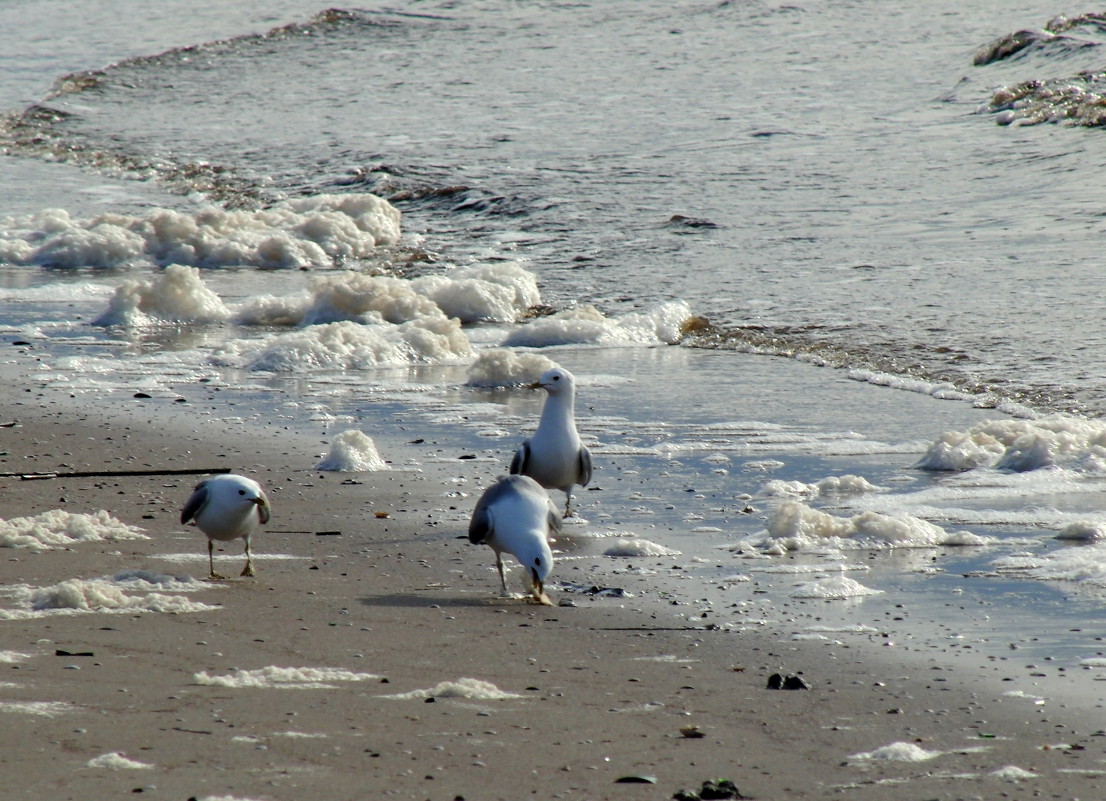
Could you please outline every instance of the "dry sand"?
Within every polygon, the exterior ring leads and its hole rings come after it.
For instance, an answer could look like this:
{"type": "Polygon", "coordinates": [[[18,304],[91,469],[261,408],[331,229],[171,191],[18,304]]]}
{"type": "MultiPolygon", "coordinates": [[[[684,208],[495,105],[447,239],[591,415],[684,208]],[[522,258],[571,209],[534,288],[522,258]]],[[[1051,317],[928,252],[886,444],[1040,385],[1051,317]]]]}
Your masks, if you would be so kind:
{"type": "MultiPolygon", "coordinates": [[[[551,593],[576,605],[547,608],[493,597],[498,587],[489,549],[468,546],[463,525],[475,497],[450,498],[443,489],[464,465],[425,459],[421,470],[325,475],[310,470],[314,457],[279,441],[220,430],[201,443],[144,423],[80,419],[20,386],[7,386],[7,419],[19,425],[0,429],[1,471],[229,468],[254,476],[269,488],[274,520],[255,543],[256,578],[227,580],[190,596],[219,608],[192,613],[85,613],[0,621],[0,650],[30,655],[0,667],[0,750],[5,798],[94,800],[120,797],[273,799],[666,799],[711,779],[730,779],[745,797],[764,799],[1102,799],[1106,783],[1102,710],[1059,709],[1004,695],[1000,681],[956,665],[943,651],[903,662],[877,638],[838,646],[793,639],[786,625],[766,625],[735,632],[674,625],[653,598],[607,598],[551,593]],[[310,688],[226,687],[198,683],[196,675],[225,676],[265,668],[335,668],[371,676],[310,688]],[[486,681],[510,698],[388,698],[463,679],[486,681]],[[810,690],[766,690],[770,673],[802,673],[810,690]],[[853,757],[895,744],[894,753],[939,752],[923,762],[853,757]],[[9,705],[24,702],[62,702],[51,717],[9,705]],[[149,767],[127,767],[112,753],[149,767]]],[[[0,585],[50,585],[68,579],[108,576],[127,569],[206,576],[206,561],[172,563],[158,554],[206,551],[201,534],[178,524],[177,513],[196,478],[187,476],[2,479],[4,519],[61,508],[71,512],[105,511],[145,530],[151,539],[74,545],[70,550],[5,549],[0,585]]],[[[237,571],[240,549],[232,544],[225,568],[237,571]]],[[[142,401],[172,412],[171,398],[142,401]]]]}

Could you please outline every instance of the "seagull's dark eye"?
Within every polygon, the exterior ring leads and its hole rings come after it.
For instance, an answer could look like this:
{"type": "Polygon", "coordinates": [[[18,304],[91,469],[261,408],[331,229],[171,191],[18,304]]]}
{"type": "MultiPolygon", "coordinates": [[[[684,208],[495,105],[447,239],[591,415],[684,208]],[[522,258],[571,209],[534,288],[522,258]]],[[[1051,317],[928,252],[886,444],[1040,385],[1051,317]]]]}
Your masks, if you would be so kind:
{"type": "Polygon", "coordinates": [[[562,376],[556,375],[554,375],[553,378],[554,381],[559,381],[561,377],[562,376]]]}
{"type": "Polygon", "coordinates": [[[534,559],[534,565],[540,567],[541,565],[541,559],[542,558],[538,557],[534,559]]]}
{"type": "Polygon", "coordinates": [[[238,492],[239,495],[246,495],[245,490],[240,489],[238,492]]]}

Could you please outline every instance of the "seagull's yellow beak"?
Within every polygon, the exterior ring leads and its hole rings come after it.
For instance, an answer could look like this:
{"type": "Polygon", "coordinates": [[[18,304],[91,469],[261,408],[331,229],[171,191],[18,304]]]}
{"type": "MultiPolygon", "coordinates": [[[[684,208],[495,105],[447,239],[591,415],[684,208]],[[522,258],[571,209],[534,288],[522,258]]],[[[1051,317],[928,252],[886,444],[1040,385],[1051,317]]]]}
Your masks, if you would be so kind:
{"type": "Polygon", "coordinates": [[[531,592],[536,602],[546,606],[554,606],[553,602],[549,598],[544,591],[543,583],[532,568],[531,570],[531,592]]]}
{"type": "Polygon", "coordinates": [[[535,381],[526,385],[525,384],[526,388],[535,389],[540,389],[544,387],[540,381],[535,381]]]}

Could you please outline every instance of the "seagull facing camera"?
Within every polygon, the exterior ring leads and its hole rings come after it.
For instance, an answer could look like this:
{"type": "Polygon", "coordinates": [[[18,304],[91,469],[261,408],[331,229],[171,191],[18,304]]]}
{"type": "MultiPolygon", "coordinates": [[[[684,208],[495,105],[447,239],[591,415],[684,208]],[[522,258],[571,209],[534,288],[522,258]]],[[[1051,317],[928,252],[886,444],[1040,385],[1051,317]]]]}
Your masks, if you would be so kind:
{"type": "Polygon", "coordinates": [[[214,541],[228,542],[243,538],[246,564],[240,576],[254,576],[251,555],[251,536],[270,519],[270,504],[260,485],[254,480],[236,474],[226,474],[207,479],[198,484],[182,509],[180,519],[182,524],[188,524],[191,520],[208,538],[209,567],[211,580],[227,578],[215,572],[213,561],[214,541]]]}

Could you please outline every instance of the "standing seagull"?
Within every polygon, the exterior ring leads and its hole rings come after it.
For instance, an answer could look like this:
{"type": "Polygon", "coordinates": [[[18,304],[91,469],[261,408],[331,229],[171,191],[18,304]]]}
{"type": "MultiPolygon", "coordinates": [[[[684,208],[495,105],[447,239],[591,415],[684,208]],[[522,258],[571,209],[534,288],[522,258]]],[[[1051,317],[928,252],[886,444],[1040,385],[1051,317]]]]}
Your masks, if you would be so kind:
{"type": "Polygon", "coordinates": [[[509,597],[502,559],[502,552],[513,554],[527,572],[527,584],[534,600],[549,607],[553,605],[544,591],[543,583],[554,563],[548,540],[549,536],[561,531],[561,519],[556,508],[543,488],[528,476],[500,476],[482,495],[475,508],[469,526],[469,540],[474,544],[488,544],[496,554],[496,564],[501,580],[503,597],[509,597]]]}
{"type": "Polygon", "coordinates": [[[215,572],[213,562],[213,540],[227,542],[240,538],[245,542],[246,563],[241,576],[254,576],[251,557],[250,540],[253,533],[270,519],[270,505],[264,492],[256,481],[239,475],[228,474],[206,479],[198,484],[182,510],[180,520],[183,525],[194,520],[196,525],[208,538],[210,579],[220,579],[227,578],[215,572]]]}
{"type": "Polygon", "coordinates": [[[560,489],[566,493],[565,518],[571,515],[572,489],[574,485],[587,486],[592,476],[591,453],[581,442],[574,419],[575,379],[571,373],[561,368],[547,370],[531,388],[545,388],[547,395],[537,429],[531,438],[523,442],[514,455],[509,470],[510,474],[530,476],[546,489],[560,489]]]}

